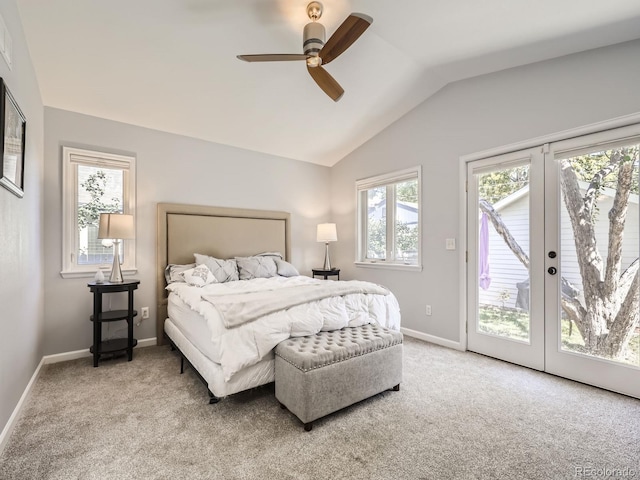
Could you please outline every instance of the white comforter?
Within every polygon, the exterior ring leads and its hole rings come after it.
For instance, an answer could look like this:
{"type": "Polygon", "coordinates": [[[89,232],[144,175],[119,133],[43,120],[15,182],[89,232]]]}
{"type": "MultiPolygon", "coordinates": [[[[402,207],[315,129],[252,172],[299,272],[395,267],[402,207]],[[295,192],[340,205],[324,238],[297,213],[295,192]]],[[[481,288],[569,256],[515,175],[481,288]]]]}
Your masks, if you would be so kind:
{"type": "Polygon", "coordinates": [[[226,381],[241,369],[259,362],[263,358],[280,342],[290,337],[312,335],[322,330],[327,331],[339,329],[348,326],[358,326],[369,323],[377,323],[388,328],[398,330],[400,326],[400,314],[397,300],[391,292],[387,295],[365,294],[359,293],[327,298],[296,306],[264,316],[245,324],[232,328],[225,328],[223,320],[214,306],[201,298],[205,295],[233,294],[273,290],[276,295],[277,290],[294,286],[313,284],[320,284],[325,281],[302,276],[295,277],[273,277],[208,285],[201,288],[190,286],[185,283],[172,283],[166,288],[176,295],[193,310],[197,312],[205,318],[211,334],[211,339],[219,353],[219,359],[226,381]]]}

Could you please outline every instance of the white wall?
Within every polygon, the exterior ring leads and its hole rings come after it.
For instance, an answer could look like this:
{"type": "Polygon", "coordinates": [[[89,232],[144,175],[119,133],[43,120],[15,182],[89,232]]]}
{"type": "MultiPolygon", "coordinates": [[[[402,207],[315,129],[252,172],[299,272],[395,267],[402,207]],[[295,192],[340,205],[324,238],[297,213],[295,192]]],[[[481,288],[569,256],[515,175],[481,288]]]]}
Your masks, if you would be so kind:
{"type": "Polygon", "coordinates": [[[0,0],[0,12],[13,39],[13,66],[11,71],[4,60],[0,58],[0,73],[27,119],[26,135],[24,197],[20,198],[0,186],[0,429],[2,431],[42,357],[43,325],[43,289],[42,212],[43,146],[43,107],[36,78],[24,37],[15,2],[10,0],[0,0]]]}
{"type": "Polygon", "coordinates": [[[640,112],[640,41],[634,41],[460,81],[449,85],[352,153],[331,169],[333,219],[338,225],[339,242],[332,244],[333,263],[342,268],[343,279],[357,278],[381,283],[389,287],[398,297],[402,311],[404,327],[453,341],[459,341],[460,296],[459,259],[458,251],[445,251],[445,237],[455,237],[461,246],[464,242],[459,219],[465,208],[460,203],[460,156],[633,113],[640,112]],[[420,273],[355,267],[355,180],[416,165],[423,165],[423,200],[422,207],[423,235],[422,247],[424,270],[420,273]],[[432,304],[433,316],[425,317],[425,304],[432,304]]]}
{"type": "MultiPolygon", "coordinates": [[[[93,278],[61,279],[61,223],[62,219],[61,146],[73,146],[110,152],[132,154],[137,157],[137,261],[139,271],[134,277],[142,281],[135,295],[135,307],[150,306],[151,317],[134,330],[137,339],[155,337],[156,287],[155,281],[156,203],[167,202],[289,211],[292,215],[292,262],[304,274],[311,275],[310,269],[320,263],[323,257],[323,246],[315,242],[316,224],[330,220],[330,168],[272,156],[51,108],[45,108],[45,277],[46,281],[44,354],[50,354],[85,349],[92,343],[91,326],[88,318],[92,308],[92,297],[86,285],[93,278]]],[[[124,297],[115,300],[125,302],[124,297]]]]}

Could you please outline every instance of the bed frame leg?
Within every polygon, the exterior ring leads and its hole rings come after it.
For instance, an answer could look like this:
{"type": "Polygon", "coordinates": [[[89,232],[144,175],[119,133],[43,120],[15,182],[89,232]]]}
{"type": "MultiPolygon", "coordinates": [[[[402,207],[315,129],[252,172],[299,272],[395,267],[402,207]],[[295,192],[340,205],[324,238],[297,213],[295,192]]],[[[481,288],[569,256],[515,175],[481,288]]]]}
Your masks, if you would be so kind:
{"type": "Polygon", "coordinates": [[[209,404],[214,404],[219,402],[220,400],[220,398],[216,397],[209,389],[207,390],[210,398],[209,399],[209,404]]]}
{"type": "Polygon", "coordinates": [[[396,391],[400,391],[400,384],[399,384],[395,386],[390,390],[396,391]]]}
{"type": "Polygon", "coordinates": [[[313,426],[313,422],[309,422],[304,424],[304,430],[308,432],[312,430],[313,426]]]}
{"type": "Polygon", "coordinates": [[[184,372],[184,357],[185,356],[181,355],[180,373],[181,374],[185,373],[184,372]]]}

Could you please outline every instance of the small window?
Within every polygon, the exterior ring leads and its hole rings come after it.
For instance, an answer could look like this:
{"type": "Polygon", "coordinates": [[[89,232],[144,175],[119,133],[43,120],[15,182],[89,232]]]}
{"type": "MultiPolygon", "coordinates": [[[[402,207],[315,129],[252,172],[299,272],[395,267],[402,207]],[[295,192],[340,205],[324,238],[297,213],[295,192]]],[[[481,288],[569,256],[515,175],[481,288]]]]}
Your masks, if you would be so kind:
{"type": "Polygon", "coordinates": [[[399,268],[421,269],[421,221],[420,216],[421,180],[421,167],[418,167],[362,180],[356,181],[358,217],[358,248],[356,264],[363,266],[391,266],[399,268]]]}
{"type": "MultiPolygon", "coordinates": [[[[98,239],[98,229],[100,213],[118,213],[135,214],[135,157],[63,147],[63,256],[61,276],[65,278],[88,276],[94,275],[98,268],[109,270],[113,262],[113,246],[111,241],[98,239]]],[[[135,260],[135,240],[123,240],[119,252],[123,273],[132,273],[136,271],[135,260]]]]}

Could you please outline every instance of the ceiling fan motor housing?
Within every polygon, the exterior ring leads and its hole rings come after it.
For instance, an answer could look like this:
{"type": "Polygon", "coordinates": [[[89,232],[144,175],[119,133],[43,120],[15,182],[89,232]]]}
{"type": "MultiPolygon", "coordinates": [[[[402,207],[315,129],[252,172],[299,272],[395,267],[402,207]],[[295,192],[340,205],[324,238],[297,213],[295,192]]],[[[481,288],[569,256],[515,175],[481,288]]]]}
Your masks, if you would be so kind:
{"type": "Polygon", "coordinates": [[[305,55],[313,56],[317,56],[324,45],[325,41],[325,29],[323,25],[317,22],[311,22],[305,25],[303,33],[303,50],[305,55]]]}

